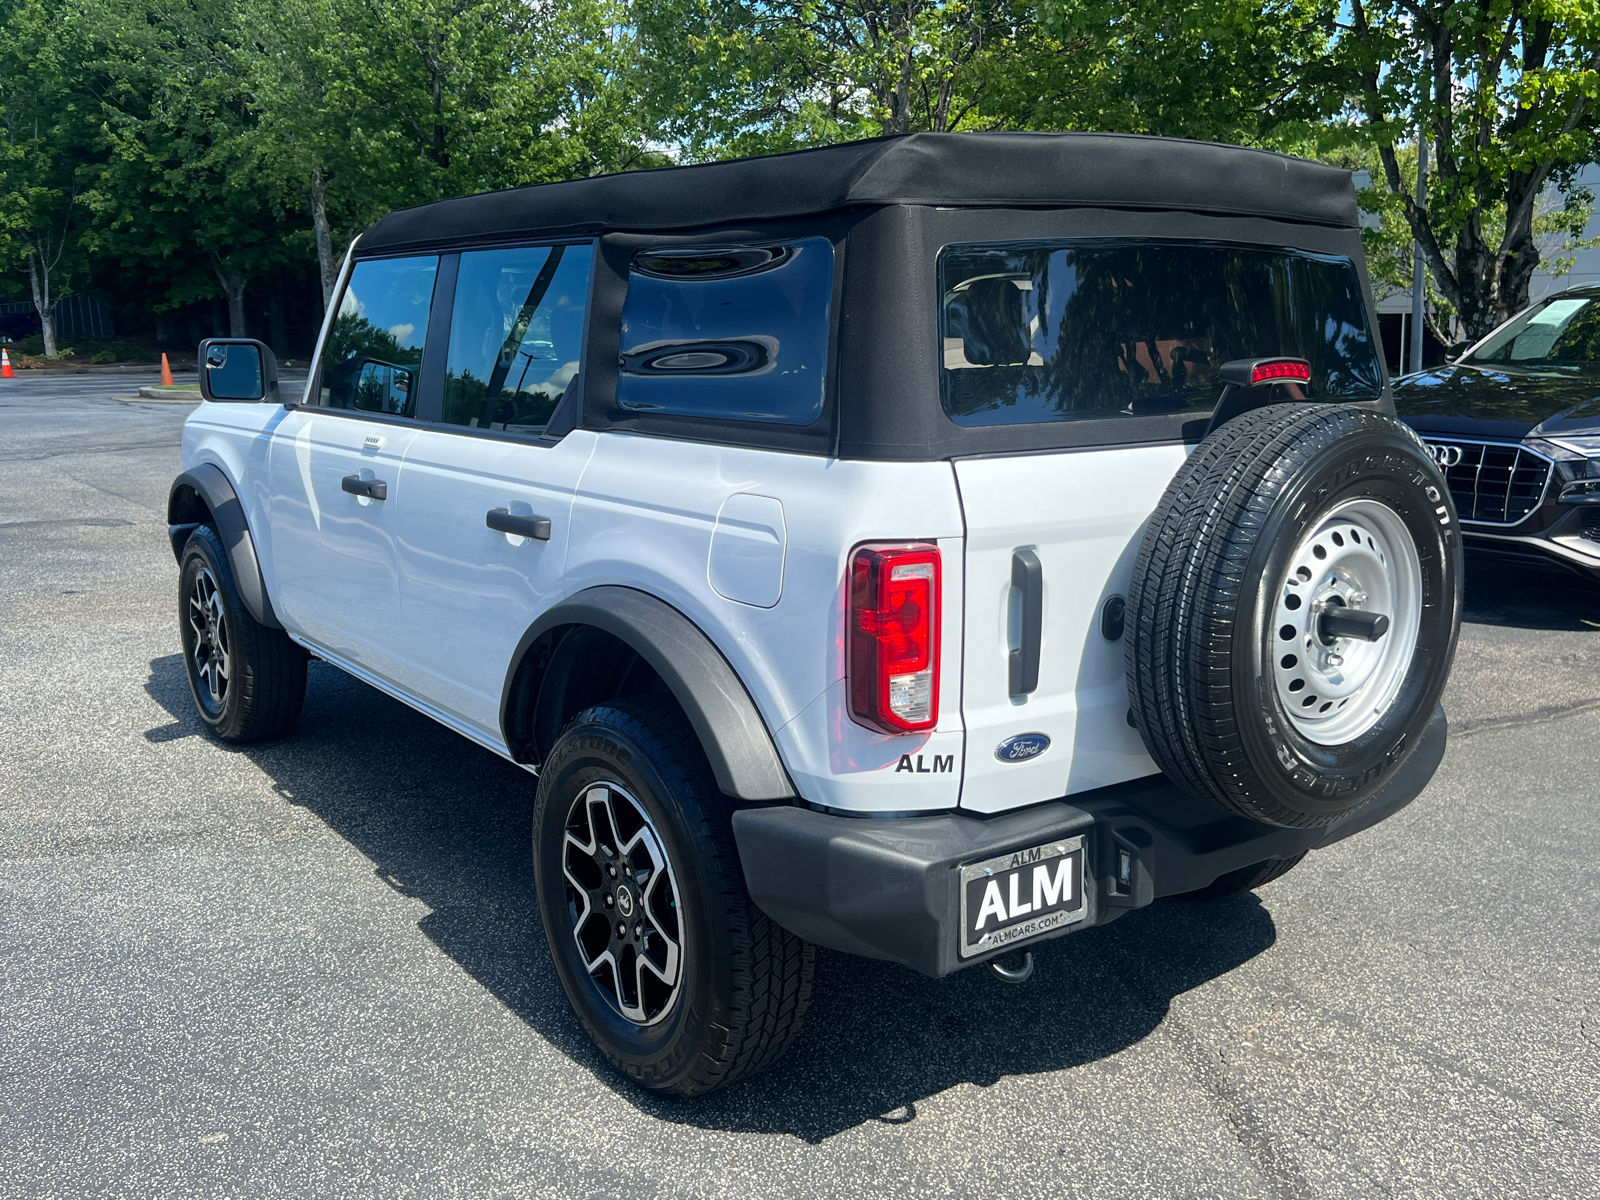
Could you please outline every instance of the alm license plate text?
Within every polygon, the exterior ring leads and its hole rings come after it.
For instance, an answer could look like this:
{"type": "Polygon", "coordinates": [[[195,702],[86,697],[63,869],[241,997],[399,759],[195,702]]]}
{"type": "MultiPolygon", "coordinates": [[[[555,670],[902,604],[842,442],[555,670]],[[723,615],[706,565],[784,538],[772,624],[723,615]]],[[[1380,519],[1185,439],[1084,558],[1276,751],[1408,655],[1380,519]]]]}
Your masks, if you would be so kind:
{"type": "Polygon", "coordinates": [[[1083,888],[1084,856],[1082,835],[963,866],[961,870],[961,907],[962,929],[959,951],[963,957],[984,953],[1081,921],[1088,915],[1083,888]]]}

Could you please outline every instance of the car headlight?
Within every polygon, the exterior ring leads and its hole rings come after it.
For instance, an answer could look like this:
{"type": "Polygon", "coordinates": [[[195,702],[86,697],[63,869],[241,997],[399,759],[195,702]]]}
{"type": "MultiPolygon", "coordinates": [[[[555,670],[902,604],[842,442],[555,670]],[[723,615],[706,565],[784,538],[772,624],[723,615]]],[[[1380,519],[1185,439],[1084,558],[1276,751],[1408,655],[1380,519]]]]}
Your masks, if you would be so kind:
{"type": "Polygon", "coordinates": [[[1555,461],[1555,480],[1559,487],[1557,498],[1560,503],[1584,505],[1600,505],[1600,435],[1578,435],[1555,438],[1530,439],[1527,446],[1555,461]]]}
{"type": "Polygon", "coordinates": [[[1600,435],[1578,435],[1543,439],[1551,446],[1566,450],[1579,457],[1590,459],[1600,459],[1600,435]]]}

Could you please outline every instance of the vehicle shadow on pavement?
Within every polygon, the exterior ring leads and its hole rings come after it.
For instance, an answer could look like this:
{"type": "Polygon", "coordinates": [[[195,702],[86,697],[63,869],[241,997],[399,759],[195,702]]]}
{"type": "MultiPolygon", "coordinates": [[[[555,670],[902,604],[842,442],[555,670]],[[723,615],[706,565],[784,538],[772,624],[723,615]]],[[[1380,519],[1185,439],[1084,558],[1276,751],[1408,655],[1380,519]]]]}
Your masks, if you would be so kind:
{"type": "MultiPolygon", "coordinates": [[[[920,1101],[961,1083],[989,1086],[1005,1077],[1058,1070],[1104,1059],[1144,1039],[1161,1023],[1175,997],[1233,969],[1269,948],[1277,936],[1270,916],[1253,895],[1203,906],[1165,900],[1109,925],[1045,944],[1037,950],[1035,976],[1022,986],[1008,985],[980,966],[937,981],[895,965],[820,950],[813,1003],[805,1027],[786,1058],[742,1085],[697,1101],[663,1100],[619,1076],[588,1041],[564,999],[544,945],[534,894],[529,839],[534,787],[531,776],[322,662],[313,664],[304,711],[296,731],[280,743],[241,748],[288,802],[306,808],[373,862],[380,879],[432,909],[418,928],[538,1034],[648,1115],[705,1129],[789,1134],[814,1143],[867,1122],[904,1123],[916,1120],[920,1101]]],[[[146,690],[175,720],[144,735],[153,742],[206,736],[193,708],[180,655],[154,659],[146,690]]]]}
{"type": "Polygon", "coordinates": [[[1573,573],[1516,565],[1468,553],[1466,560],[1464,621],[1469,623],[1551,631],[1600,631],[1600,584],[1573,573]]]}

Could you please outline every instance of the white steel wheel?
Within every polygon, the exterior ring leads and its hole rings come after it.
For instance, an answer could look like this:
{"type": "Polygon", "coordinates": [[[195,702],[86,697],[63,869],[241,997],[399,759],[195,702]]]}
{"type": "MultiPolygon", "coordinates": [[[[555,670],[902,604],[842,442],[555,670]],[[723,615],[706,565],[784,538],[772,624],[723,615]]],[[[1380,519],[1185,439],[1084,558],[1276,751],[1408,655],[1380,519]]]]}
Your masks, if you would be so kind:
{"type": "Polygon", "coordinates": [[[1274,679],[1283,709],[1299,734],[1310,741],[1330,747],[1351,742],[1375,726],[1401,689],[1415,652],[1421,616],[1422,568],[1416,546],[1403,520],[1388,505],[1373,499],[1356,499],[1337,506],[1297,547],[1277,589],[1274,679]],[[1358,614],[1369,618],[1366,631],[1351,617],[1358,614]]]}

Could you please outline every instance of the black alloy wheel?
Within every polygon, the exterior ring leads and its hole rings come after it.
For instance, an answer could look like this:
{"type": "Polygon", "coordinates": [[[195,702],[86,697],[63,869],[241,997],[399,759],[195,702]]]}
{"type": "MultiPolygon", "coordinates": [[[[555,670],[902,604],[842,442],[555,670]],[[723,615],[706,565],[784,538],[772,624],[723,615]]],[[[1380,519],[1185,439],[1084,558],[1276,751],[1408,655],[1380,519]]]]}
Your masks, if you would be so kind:
{"type": "Polygon", "coordinates": [[[683,941],[676,881],[661,838],[642,805],[616,780],[596,781],[574,798],[567,816],[562,855],[571,935],[586,973],[618,1015],[641,1027],[655,1024],[669,1013],[683,982],[683,941]]]}
{"type": "Polygon", "coordinates": [[[533,823],[535,881],[545,933],[558,978],[587,1035],[617,1068],[646,1088],[686,1097],[700,1095],[748,1077],[782,1055],[800,1030],[810,994],[815,949],[777,925],[749,899],[731,829],[732,801],[720,794],[689,720],[668,696],[643,696],[585,709],[571,720],[542,763],[533,823]]]}
{"type": "Polygon", "coordinates": [[[196,682],[195,697],[204,712],[213,719],[219,718],[226,707],[232,671],[228,624],[219,587],[209,567],[201,564],[192,574],[185,611],[189,632],[189,668],[196,682]]]}
{"type": "Polygon", "coordinates": [[[275,739],[287,732],[297,720],[303,701],[307,675],[307,655],[284,631],[257,623],[239,596],[229,558],[214,528],[202,524],[190,535],[182,554],[179,589],[179,637],[188,680],[200,719],[215,736],[226,742],[245,743],[275,739]]]}

